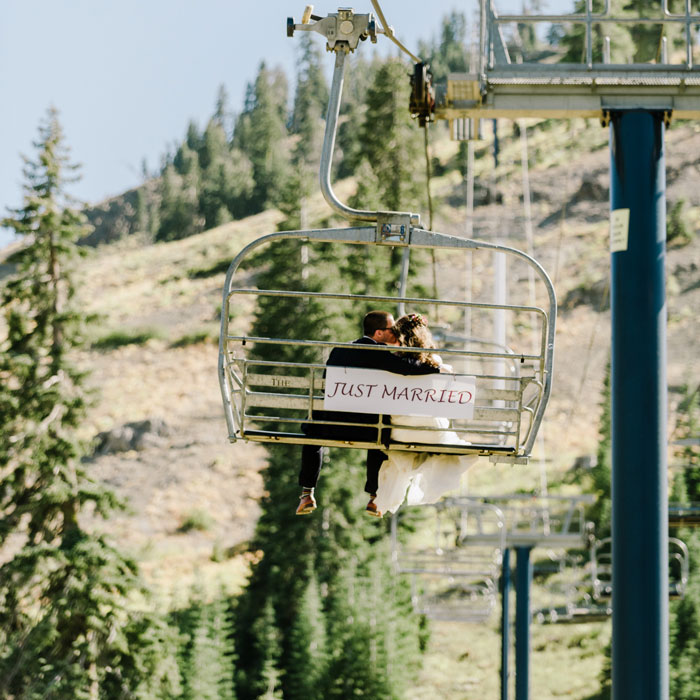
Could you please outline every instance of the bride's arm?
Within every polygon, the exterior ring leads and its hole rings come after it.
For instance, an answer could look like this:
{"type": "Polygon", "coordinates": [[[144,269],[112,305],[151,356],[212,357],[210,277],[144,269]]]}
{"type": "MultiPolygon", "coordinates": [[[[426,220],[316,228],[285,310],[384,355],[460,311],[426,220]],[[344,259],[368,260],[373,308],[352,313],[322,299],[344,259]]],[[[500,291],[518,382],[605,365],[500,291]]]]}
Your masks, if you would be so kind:
{"type": "Polygon", "coordinates": [[[439,364],[439,373],[454,373],[454,368],[450,365],[443,362],[441,357],[433,352],[432,356],[439,364]]]}

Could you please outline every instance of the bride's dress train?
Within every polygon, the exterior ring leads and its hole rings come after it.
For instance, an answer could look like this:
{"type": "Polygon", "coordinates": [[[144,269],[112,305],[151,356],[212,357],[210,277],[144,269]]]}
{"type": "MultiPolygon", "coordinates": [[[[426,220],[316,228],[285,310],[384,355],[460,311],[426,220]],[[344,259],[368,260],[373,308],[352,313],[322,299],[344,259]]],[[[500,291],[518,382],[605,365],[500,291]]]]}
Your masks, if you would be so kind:
{"type": "MultiPolygon", "coordinates": [[[[380,469],[377,495],[375,502],[380,513],[395,512],[405,500],[410,505],[434,503],[439,500],[442,495],[459,487],[462,474],[479,459],[476,455],[439,454],[417,452],[415,453],[392,451],[380,469]]],[[[398,442],[464,445],[469,444],[452,431],[448,430],[449,422],[447,418],[407,416],[392,416],[392,423],[419,428],[431,428],[431,430],[416,430],[409,427],[397,427],[392,429],[391,439],[398,442]]]]}

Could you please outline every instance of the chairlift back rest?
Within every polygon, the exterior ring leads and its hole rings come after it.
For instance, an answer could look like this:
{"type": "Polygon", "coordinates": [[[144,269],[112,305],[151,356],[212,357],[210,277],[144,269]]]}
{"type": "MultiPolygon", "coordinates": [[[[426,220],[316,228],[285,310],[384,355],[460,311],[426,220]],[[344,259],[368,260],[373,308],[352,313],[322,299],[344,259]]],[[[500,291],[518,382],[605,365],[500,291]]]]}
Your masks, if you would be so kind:
{"type": "MultiPolygon", "coordinates": [[[[417,426],[411,420],[410,430],[425,434],[425,439],[419,443],[402,443],[391,440],[387,427],[391,420],[387,417],[379,417],[379,422],[369,422],[360,414],[347,414],[347,422],[339,421],[336,414],[332,420],[324,415],[325,364],[295,363],[272,367],[269,361],[247,359],[239,354],[230,358],[227,367],[232,383],[238,437],[255,441],[270,441],[292,443],[314,443],[312,426],[331,427],[342,425],[372,429],[375,440],[317,439],[325,444],[344,447],[378,447],[391,450],[437,452],[464,454],[516,454],[532,425],[533,405],[541,398],[542,384],[534,375],[520,376],[510,371],[506,376],[490,374],[485,371],[481,374],[457,375],[475,377],[475,405],[470,419],[453,419],[450,426],[462,443],[466,441],[471,444],[435,444],[434,429],[417,426]]],[[[470,353],[471,367],[491,361],[493,353],[470,353]]],[[[456,364],[461,358],[457,352],[442,359],[456,364]]],[[[400,428],[400,419],[395,416],[392,425],[400,428]]]]}

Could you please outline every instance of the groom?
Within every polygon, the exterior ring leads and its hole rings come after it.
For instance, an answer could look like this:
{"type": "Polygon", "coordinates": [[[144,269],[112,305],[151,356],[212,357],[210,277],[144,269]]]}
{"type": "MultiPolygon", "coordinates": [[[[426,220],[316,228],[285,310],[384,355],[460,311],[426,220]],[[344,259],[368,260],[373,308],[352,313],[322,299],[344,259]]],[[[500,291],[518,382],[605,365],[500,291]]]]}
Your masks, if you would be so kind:
{"type": "MultiPolygon", "coordinates": [[[[363,336],[352,343],[358,348],[333,348],[326,365],[378,369],[405,375],[418,375],[438,372],[436,368],[419,364],[410,357],[400,356],[387,351],[370,350],[361,346],[394,345],[399,344],[393,328],[395,322],[391,313],[384,311],[370,311],[363,319],[363,336]]],[[[356,426],[317,424],[304,424],[302,429],[309,437],[370,442],[377,441],[378,428],[370,426],[379,422],[379,415],[343,412],[314,411],[313,418],[317,420],[365,424],[356,426]]],[[[302,449],[299,485],[303,488],[296,514],[305,515],[316,509],[314,491],[321,469],[324,450],[321,445],[304,445],[302,449]]],[[[365,491],[371,496],[365,511],[371,516],[382,517],[374,502],[377,490],[379,469],[386,456],[381,450],[372,449],[367,451],[365,491]]]]}

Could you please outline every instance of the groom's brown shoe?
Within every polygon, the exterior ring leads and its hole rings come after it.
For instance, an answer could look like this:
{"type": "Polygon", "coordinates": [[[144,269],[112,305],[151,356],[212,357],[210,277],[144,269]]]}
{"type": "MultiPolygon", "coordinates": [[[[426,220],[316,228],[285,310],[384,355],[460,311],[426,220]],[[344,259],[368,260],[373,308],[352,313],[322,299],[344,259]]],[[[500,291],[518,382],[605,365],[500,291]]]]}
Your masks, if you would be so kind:
{"type": "Polygon", "coordinates": [[[299,505],[296,510],[296,515],[304,515],[312,513],[316,509],[317,505],[314,497],[312,493],[303,493],[300,497],[299,505]]]}
{"type": "Polygon", "coordinates": [[[382,513],[378,510],[377,506],[374,501],[377,496],[371,496],[365,510],[366,514],[378,518],[382,518],[382,513]]]}

